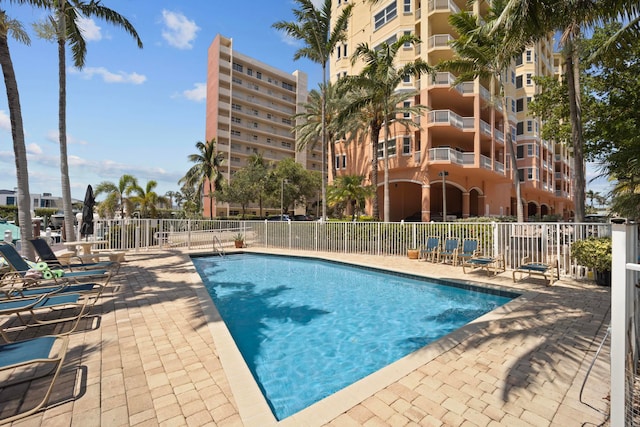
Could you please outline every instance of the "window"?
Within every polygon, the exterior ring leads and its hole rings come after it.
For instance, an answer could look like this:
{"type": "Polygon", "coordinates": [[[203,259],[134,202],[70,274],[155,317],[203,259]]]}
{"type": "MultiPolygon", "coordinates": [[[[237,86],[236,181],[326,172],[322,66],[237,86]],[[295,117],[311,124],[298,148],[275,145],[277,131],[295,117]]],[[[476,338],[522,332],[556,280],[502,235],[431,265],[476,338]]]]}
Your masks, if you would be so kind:
{"type": "Polygon", "coordinates": [[[289,125],[291,125],[291,119],[287,118],[282,118],[282,123],[289,125]]]}
{"type": "Polygon", "coordinates": [[[411,75],[408,74],[403,77],[403,83],[406,84],[410,84],[411,82],[411,75]]]}
{"type": "Polygon", "coordinates": [[[516,80],[516,75],[514,71],[511,71],[511,80],[512,84],[514,84],[515,86],[516,80]]]}
{"type": "Polygon", "coordinates": [[[291,143],[289,142],[281,141],[281,146],[287,148],[291,148],[291,143]]]}
{"type": "Polygon", "coordinates": [[[411,12],[411,0],[404,0],[403,7],[403,12],[406,14],[410,14],[411,12]]]}
{"type": "Polygon", "coordinates": [[[239,85],[242,85],[243,83],[241,79],[234,76],[232,79],[232,82],[239,85]]]}
{"type": "Polygon", "coordinates": [[[340,155],[336,155],[335,158],[335,167],[336,169],[340,169],[340,155]]]}
{"type": "MultiPolygon", "coordinates": [[[[403,45],[403,48],[406,49],[410,49],[412,46],[413,45],[409,42],[405,42],[403,45]]],[[[404,31],[404,35],[407,36],[412,34],[411,31],[404,31]]]]}
{"type": "Polygon", "coordinates": [[[232,119],[231,119],[233,123],[237,123],[240,124],[241,122],[241,118],[233,116],[232,115],[232,119]]]}
{"type": "Polygon", "coordinates": [[[258,136],[254,134],[253,136],[252,134],[252,138],[255,142],[256,141],[258,140],[258,136]]]}
{"type": "Polygon", "coordinates": [[[525,181],[524,174],[524,169],[518,169],[518,175],[520,183],[525,181]]]}
{"type": "Polygon", "coordinates": [[[374,16],[374,29],[377,30],[388,22],[395,18],[397,15],[397,9],[396,0],[392,0],[394,1],[386,7],[381,11],[374,16]]]}
{"type": "Polygon", "coordinates": [[[531,120],[527,120],[527,131],[528,133],[532,133],[533,131],[533,121],[531,120]]]}
{"type": "Polygon", "coordinates": [[[242,107],[241,105],[236,103],[232,103],[232,109],[236,111],[242,111],[242,107]]]}
{"type": "Polygon", "coordinates": [[[522,57],[522,55],[520,55],[516,57],[515,63],[516,67],[519,66],[521,66],[523,62],[522,57]]]}
{"type": "Polygon", "coordinates": [[[272,119],[272,115],[271,113],[267,113],[267,119],[271,120],[272,119]]]}
{"type": "MultiPolygon", "coordinates": [[[[403,104],[403,108],[405,109],[409,109],[411,106],[411,102],[409,101],[404,101],[403,104]]],[[[411,117],[411,113],[408,111],[404,111],[403,114],[403,118],[406,119],[410,119],[411,117]]]]}
{"type": "Polygon", "coordinates": [[[287,89],[285,90],[293,91],[293,85],[285,82],[282,82],[282,88],[287,89]]]}
{"type": "Polygon", "coordinates": [[[523,86],[523,76],[521,75],[517,76],[516,77],[516,81],[515,85],[517,89],[522,88],[523,86]]]}
{"type": "Polygon", "coordinates": [[[258,116],[259,113],[257,109],[253,109],[252,111],[255,116],[258,116]]]}
{"type": "Polygon", "coordinates": [[[395,155],[396,153],[396,142],[395,138],[390,140],[387,143],[387,148],[389,156],[395,155]]]}
{"type": "Polygon", "coordinates": [[[526,85],[528,86],[532,86],[533,83],[532,78],[532,73],[527,73],[526,76],[526,85]]]}
{"type": "Polygon", "coordinates": [[[528,49],[525,53],[527,63],[531,63],[532,61],[532,50],[528,49]]]}
{"type": "Polygon", "coordinates": [[[524,157],[524,148],[522,145],[518,145],[516,149],[516,155],[517,159],[523,159],[524,157]]]}
{"type": "Polygon", "coordinates": [[[259,126],[257,122],[253,122],[253,126],[254,128],[258,128],[259,126]]]}
{"type": "Polygon", "coordinates": [[[527,155],[528,157],[532,157],[533,155],[533,145],[531,144],[527,144],[527,155]]]}
{"type": "Polygon", "coordinates": [[[266,138],[266,141],[269,145],[272,141],[272,139],[270,138],[266,138]]]}
{"type": "Polygon", "coordinates": [[[262,74],[261,72],[257,72],[256,75],[256,76],[258,79],[262,79],[262,74]]]}
{"type": "Polygon", "coordinates": [[[337,59],[340,59],[341,57],[341,47],[338,45],[336,49],[337,59]]]}
{"type": "Polygon", "coordinates": [[[516,111],[516,103],[515,99],[512,99],[511,102],[511,111],[515,113],[516,111]]]}
{"type": "Polygon", "coordinates": [[[524,133],[524,123],[522,122],[518,122],[516,128],[516,135],[523,135],[524,133]]]}
{"type": "Polygon", "coordinates": [[[252,76],[253,76],[253,70],[250,68],[248,68],[247,71],[247,75],[252,76]]]}
{"type": "Polygon", "coordinates": [[[403,139],[402,153],[406,155],[411,153],[411,138],[408,136],[404,136],[403,139]]]}
{"type": "Polygon", "coordinates": [[[233,70],[241,72],[243,72],[243,66],[240,64],[234,62],[232,66],[233,70]]]}
{"type": "Polygon", "coordinates": [[[343,44],[343,56],[345,57],[349,56],[347,54],[347,48],[348,44],[344,43],[346,44],[343,44]]]}
{"type": "Polygon", "coordinates": [[[241,132],[237,130],[233,130],[232,128],[231,133],[231,135],[234,136],[241,136],[241,132]]]}
{"type": "Polygon", "coordinates": [[[528,180],[533,180],[534,175],[533,172],[533,168],[528,168],[527,171],[527,176],[528,180]]]}
{"type": "Polygon", "coordinates": [[[516,100],[516,112],[520,112],[524,111],[524,99],[522,98],[520,98],[516,100]]]}

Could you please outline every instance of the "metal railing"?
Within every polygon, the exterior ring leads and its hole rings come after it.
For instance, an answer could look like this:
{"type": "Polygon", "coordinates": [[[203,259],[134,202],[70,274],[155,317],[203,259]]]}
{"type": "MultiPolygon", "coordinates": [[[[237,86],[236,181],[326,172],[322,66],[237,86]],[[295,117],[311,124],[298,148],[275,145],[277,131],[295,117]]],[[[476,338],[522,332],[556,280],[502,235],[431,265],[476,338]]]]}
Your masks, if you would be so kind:
{"type": "Polygon", "coordinates": [[[577,278],[588,277],[591,272],[586,268],[576,264],[570,255],[572,243],[589,237],[611,236],[611,225],[599,223],[508,223],[486,222],[438,222],[422,223],[341,222],[204,220],[127,219],[123,220],[97,220],[94,225],[94,237],[105,250],[134,251],[163,248],[174,248],[212,250],[212,242],[221,249],[234,247],[234,235],[242,234],[246,245],[250,247],[273,248],[307,251],[330,252],[384,256],[405,256],[407,248],[419,248],[426,245],[428,237],[439,237],[441,242],[448,238],[479,240],[479,250],[488,255],[504,255],[508,269],[518,267],[525,255],[535,262],[547,262],[558,258],[560,274],[577,278]]]}

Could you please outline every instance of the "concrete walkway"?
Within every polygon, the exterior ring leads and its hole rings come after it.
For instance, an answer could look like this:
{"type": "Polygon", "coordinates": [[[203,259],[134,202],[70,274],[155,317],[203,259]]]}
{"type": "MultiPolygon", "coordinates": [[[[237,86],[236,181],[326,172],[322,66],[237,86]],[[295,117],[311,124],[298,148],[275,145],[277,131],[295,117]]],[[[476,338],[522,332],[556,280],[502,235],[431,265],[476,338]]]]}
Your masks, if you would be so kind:
{"type": "MultiPolygon", "coordinates": [[[[489,280],[483,272],[463,274],[462,269],[401,258],[327,254],[321,257],[432,277],[459,279],[524,292],[522,297],[289,418],[276,423],[229,336],[186,253],[175,251],[130,253],[114,283],[122,286],[118,293],[103,296],[79,332],[72,333],[66,362],[47,409],[12,424],[16,426],[180,426],[184,425],[255,426],[275,425],[292,426],[580,426],[584,423],[601,424],[605,419],[609,389],[608,340],[589,377],[580,400],[581,386],[609,323],[610,289],[564,279],[547,288],[541,280],[533,279],[514,284],[509,271],[489,280]]],[[[42,382],[33,382],[30,387],[16,386],[0,389],[0,416],[5,417],[29,407],[42,389],[42,382]]]]}

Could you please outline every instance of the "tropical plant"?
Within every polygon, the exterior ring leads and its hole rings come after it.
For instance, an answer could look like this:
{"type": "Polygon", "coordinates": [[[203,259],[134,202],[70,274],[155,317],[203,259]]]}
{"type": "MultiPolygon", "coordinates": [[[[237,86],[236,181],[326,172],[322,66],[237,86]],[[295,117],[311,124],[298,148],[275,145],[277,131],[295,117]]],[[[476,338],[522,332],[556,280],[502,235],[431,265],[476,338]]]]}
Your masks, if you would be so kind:
{"type": "Polygon", "coordinates": [[[340,81],[340,92],[346,94],[346,104],[338,119],[343,124],[349,116],[355,118],[355,122],[363,123],[366,127],[361,127],[361,132],[351,131],[352,135],[365,133],[364,129],[368,129],[371,146],[371,159],[372,165],[371,180],[376,192],[373,203],[373,218],[379,218],[377,190],[379,139],[380,132],[384,125],[385,135],[382,147],[384,162],[384,222],[390,221],[389,172],[389,160],[390,122],[392,121],[405,127],[420,127],[413,119],[404,119],[406,111],[410,117],[418,115],[427,108],[420,105],[404,107],[404,100],[412,100],[419,94],[416,90],[396,91],[407,77],[417,77],[426,73],[433,73],[434,69],[421,59],[396,66],[398,52],[407,44],[416,44],[421,41],[413,34],[405,34],[391,44],[384,42],[372,49],[366,42],[358,45],[352,57],[352,64],[362,59],[365,64],[359,75],[343,77],[340,81]]]}
{"type": "Polygon", "coordinates": [[[252,153],[247,160],[247,167],[250,171],[251,178],[254,185],[259,205],[259,214],[261,218],[263,215],[263,200],[265,196],[268,174],[269,169],[272,167],[272,164],[266,161],[261,153],[252,153]]]}
{"type": "Polygon", "coordinates": [[[216,192],[216,198],[218,202],[239,204],[241,207],[241,211],[242,219],[245,219],[246,207],[258,197],[258,183],[254,180],[251,169],[248,167],[239,170],[234,174],[233,179],[229,182],[225,182],[220,190],[216,192]]]}
{"type": "Polygon", "coordinates": [[[294,0],[299,8],[293,10],[296,22],[279,21],[272,25],[275,29],[284,31],[289,37],[303,42],[304,46],[295,53],[294,60],[305,58],[322,65],[322,82],[321,87],[322,93],[321,112],[322,122],[321,137],[322,159],[322,180],[321,184],[322,198],[322,219],[326,219],[326,176],[327,170],[326,166],[327,158],[326,107],[327,69],[327,65],[332,52],[339,43],[346,40],[346,30],[353,5],[349,4],[342,7],[336,20],[331,22],[332,0],[324,0],[319,9],[315,7],[313,0],[294,0]]]}
{"type": "MultiPolygon", "coordinates": [[[[24,132],[18,86],[10,54],[8,40],[9,34],[18,41],[26,44],[30,43],[29,37],[22,27],[19,21],[11,19],[7,16],[4,10],[0,10],[0,64],[3,73],[10,116],[16,171],[17,187],[18,222],[22,239],[26,241],[34,236],[31,224],[31,203],[28,173],[28,168],[24,132]]],[[[33,250],[31,245],[21,245],[21,254],[33,260],[33,250]]]]}
{"type": "MultiPolygon", "coordinates": [[[[460,36],[450,44],[456,55],[453,59],[441,62],[437,68],[448,70],[458,74],[453,84],[476,79],[489,80],[492,103],[500,103],[502,110],[502,118],[506,144],[509,149],[512,166],[511,170],[516,196],[516,211],[518,223],[524,221],[524,213],[521,195],[520,179],[517,164],[516,148],[508,115],[507,101],[504,91],[505,82],[508,81],[508,70],[515,56],[522,53],[520,47],[509,50],[501,45],[501,37],[489,34],[486,27],[482,27],[476,17],[463,11],[459,13],[450,15],[449,21],[460,36]]],[[[492,5],[485,19],[488,25],[499,16],[504,1],[498,0],[491,3],[492,5]]]]}
{"type": "Polygon", "coordinates": [[[127,197],[138,187],[137,180],[134,176],[125,173],[119,180],[117,185],[111,182],[104,181],[97,185],[94,191],[94,196],[97,197],[101,194],[106,194],[106,199],[99,204],[98,210],[101,216],[114,216],[116,211],[119,210],[121,220],[125,217],[125,212],[130,215],[133,211],[133,207],[132,203],[127,197]]]}
{"type": "Polygon", "coordinates": [[[157,182],[153,180],[149,180],[144,189],[139,186],[134,187],[131,192],[135,194],[130,199],[140,211],[140,218],[157,218],[157,208],[159,204],[166,204],[167,200],[153,191],[157,186],[157,182]]]}
{"type": "Polygon", "coordinates": [[[327,197],[329,206],[334,206],[338,204],[344,204],[350,206],[352,217],[352,221],[355,220],[359,213],[364,209],[366,200],[372,197],[375,192],[373,186],[367,186],[363,185],[364,177],[357,175],[346,175],[337,177],[333,184],[328,187],[328,193],[327,197]]]}
{"type": "Polygon", "coordinates": [[[80,69],[84,67],[87,50],[86,42],[79,24],[80,18],[98,17],[114,25],[122,28],[136,40],[138,47],[142,48],[142,42],[135,29],[127,19],[113,10],[102,5],[100,1],[92,0],[88,2],[84,0],[44,0],[40,2],[48,9],[52,10],[53,14],[48,21],[34,26],[39,35],[46,39],[57,41],[58,49],[59,84],[59,135],[60,155],[61,185],[67,242],[75,239],[73,228],[74,220],[72,208],[67,150],[66,119],[66,46],[68,41],[71,48],[74,66],[80,69]]]}
{"type": "Polygon", "coordinates": [[[612,242],[611,237],[602,237],[596,238],[592,237],[574,242],[571,246],[571,257],[574,258],[577,264],[585,267],[594,269],[600,272],[610,271],[612,263],[612,242]]]}
{"type": "MultiPolygon", "coordinates": [[[[295,115],[296,123],[293,130],[296,132],[297,146],[298,152],[309,146],[314,149],[316,145],[322,138],[322,104],[323,98],[322,94],[324,93],[325,107],[324,121],[329,151],[329,159],[335,159],[335,142],[337,137],[343,133],[343,128],[337,119],[345,100],[337,93],[336,86],[328,82],[325,89],[320,85],[320,90],[312,89],[308,96],[308,102],[302,106],[303,112],[295,115]]],[[[331,178],[335,180],[336,174],[335,161],[330,161],[331,174],[331,178]]]]}
{"type": "Polygon", "coordinates": [[[215,138],[205,143],[200,141],[196,142],[196,146],[198,153],[189,155],[187,160],[196,164],[187,171],[185,176],[178,181],[179,184],[183,184],[196,189],[195,195],[197,199],[201,199],[205,185],[207,186],[206,196],[209,198],[210,218],[213,219],[213,204],[214,192],[221,189],[223,178],[220,168],[224,159],[224,154],[216,152],[216,141],[215,138]]]}
{"type": "Polygon", "coordinates": [[[268,201],[270,206],[280,208],[282,203],[283,213],[287,213],[290,207],[300,205],[306,205],[307,201],[315,196],[320,186],[321,174],[317,172],[306,170],[301,164],[296,162],[292,157],[279,161],[276,166],[269,174],[267,187],[268,201]]]}

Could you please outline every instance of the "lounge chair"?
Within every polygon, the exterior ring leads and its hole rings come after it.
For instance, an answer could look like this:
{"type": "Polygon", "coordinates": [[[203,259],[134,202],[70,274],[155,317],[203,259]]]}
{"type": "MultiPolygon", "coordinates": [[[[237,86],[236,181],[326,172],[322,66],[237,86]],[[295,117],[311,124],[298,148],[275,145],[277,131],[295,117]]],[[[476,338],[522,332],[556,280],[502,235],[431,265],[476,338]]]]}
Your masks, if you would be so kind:
{"type": "Polygon", "coordinates": [[[500,272],[506,271],[505,259],[503,254],[499,254],[494,257],[480,255],[478,254],[470,258],[463,260],[462,265],[465,274],[469,271],[477,269],[485,270],[488,276],[496,275],[500,272]]]}
{"type": "Polygon", "coordinates": [[[531,275],[543,277],[547,282],[547,286],[551,286],[555,280],[559,280],[558,259],[553,259],[552,263],[532,262],[531,263],[528,257],[524,257],[519,267],[513,271],[513,281],[516,282],[523,279],[525,275],[528,279],[531,275]],[[518,274],[520,278],[517,278],[518,274]]]}
{"type": "Polygon", "coordinates": [[[438,257],[438,261],[445,262],[448,260],[451,260],[452,264],[455,265],[457,264],[459,241],[456,239],[446,239],[444,245],[443,249],[439,252],[438,257]]]}
{"type": "Polygon", "coordinates": [[[421,260],[428,260],[432,262],[436,262],[439,251],[439,238],[435,237],[429,237],[426,242],[426,246],[420,249],[419,258],[421,260]]]}
{"type": "MultiPolygon", "coordinates": [[[[2,388],[44,377],[51,376],[49,384],[42,399],[32,408],[26,411],[14,414],[0,419],[0,423],[7,424],[35,413],[46,405],[53,389],[54,384],[60,373],[68,347],[69,340],[68,336],[57,337],[51,336],[43,336],[28,340],[12,343],[0,344],[0,383],[2,388]],[[35,369],[46,365],[50,366],[50,369],[35,369]],[[35,377],[34,372],[39,372],[35,377]]],[[[25,393],[21,388],[20,393],[25,393]]]]}
{"type": "Polygon", "coordinates": [[[479,254],[478,248],[479,242],[475,239],[464,239],[461,250],[457,253],[457,263],[463,263],[466,261],[479,254]]]}
{"type": "MultiPolygon", "coordinates": [[[[102,269],[78,271],[72,271],[64,272],[63,277],[54,277],[51,279],[45,279],[36,277],[32,277],[27,273],[33,268],[26,260],[24,260],[12,245],[2,243],[0,246],[0,254],[11,267],[14,273],[26,283],[33,285],[43,283],[48,286],[52,281],[56,283],[66,283],[70,281],[79,282],[85,280],[92,280],[105,279],[104,286],[109,281],[111,274],[106,270],[102,269]]],[[[2,276],[6,281],[9,275],[2,276]]]]}
{"type": "Polygon", "coordinates": [[[0,335],[7,342],[14,341],[9,337],[9,333],[31,327],[63,323],[69,321],[73,322],[71,328],[66,333],[74,332],[79,323],[79,321],[89,313],[91,306],[89,303],[90,299],[80,294],[66,293],[57,294],[53,293],[20,298],[8,299],[0,301],[0,317],[7,317],[0,328],[0,335]],[[55,310],[68,308],[78,309],[76,313],[72,315],[59,316],[55,318],[44,317],[43,312],[47,314],[55,310]],[[10,318],[15,316],[20,324],[16,325],[10,318]]]}
{"type": "Polygon", "coordinates": [[[77,257],[80,262],[76,263],[64,263],[59,259],[45,240],[40,238],[30,239],[29,241],[36,252],[40,261],[43,261],[55,268],[67,268],[72,271],[75,269],[78,270],[84,270],[105,269],[117,274],[120,267],[120,263],[116,261],[107,261],[86,263],[82,262],[82,258],[77,257]]]}

